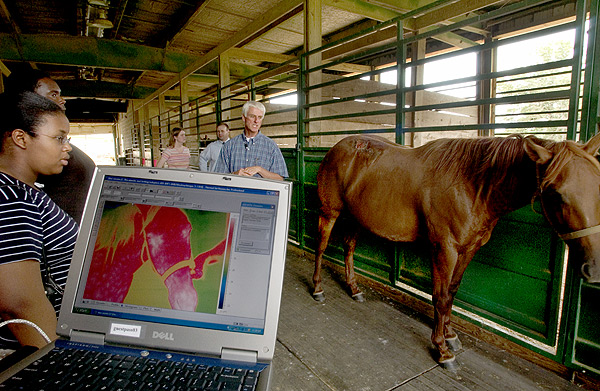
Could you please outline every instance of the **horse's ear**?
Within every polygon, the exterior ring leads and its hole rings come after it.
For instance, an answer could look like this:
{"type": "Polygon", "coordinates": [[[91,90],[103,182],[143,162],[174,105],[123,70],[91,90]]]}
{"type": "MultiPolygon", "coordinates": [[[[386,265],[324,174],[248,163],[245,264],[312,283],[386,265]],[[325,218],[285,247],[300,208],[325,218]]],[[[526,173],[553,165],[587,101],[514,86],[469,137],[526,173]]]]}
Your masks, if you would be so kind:
{"type": "Polygon", "coordinates": [[[530,159],[539,164],[545,164],[553,157],[553,153],[549,150],[535,142],[536,138],[525,138],[524,148],[530,159]]]}
{"type": "MultiPolygon", "coordinates": [[[[597,152],[600,147],[600,132],[597,134],[588,141],[583,147],[584,151],[592,155],[596,155],[597,152]]],[[[599,127],[600,129],[600,125],[599,123],[599,127]]]]}

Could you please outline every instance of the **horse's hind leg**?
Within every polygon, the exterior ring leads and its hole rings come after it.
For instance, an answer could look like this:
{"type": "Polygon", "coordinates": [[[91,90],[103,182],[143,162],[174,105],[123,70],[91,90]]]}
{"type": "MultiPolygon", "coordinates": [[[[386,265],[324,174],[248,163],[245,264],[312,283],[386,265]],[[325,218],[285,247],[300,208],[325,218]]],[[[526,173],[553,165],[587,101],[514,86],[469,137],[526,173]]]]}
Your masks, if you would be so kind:
{"type": "Polygon", "coordinates": [[[355,251],[358,233],[357,229],[348,228],[345,237],[345,267],[346,281],[351,293],[353,299],[359,302],[364,302],[364,294],[360,291],[356,282],[356,278],[354,270],[354,264],[353,255],[355,251]]]}
{"type": "Polygon", "coordinates": [[[319,242],[316,250],[315,263],[315,270],[313,276],[314,289],[313,294],[313,298],[318,301],[323,301],[324,297],[323,290],[321,286],[321,273],[323,257],[324,252],[327,247],[332,230],[339,213],[326,215],[322,212],[319,218],[319,242]]]}

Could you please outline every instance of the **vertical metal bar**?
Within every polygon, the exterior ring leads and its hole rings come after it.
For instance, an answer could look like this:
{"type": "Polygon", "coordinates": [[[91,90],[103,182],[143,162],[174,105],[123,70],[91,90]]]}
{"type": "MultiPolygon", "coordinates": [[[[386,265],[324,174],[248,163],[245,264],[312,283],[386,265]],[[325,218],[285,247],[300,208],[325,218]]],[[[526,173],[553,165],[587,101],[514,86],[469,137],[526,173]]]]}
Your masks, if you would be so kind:
{"type": "MultiPolygon", "coordinates": [[[[477,64],[477,72],[478,76],[486,75],[492,73],[493,51],[496,49],[486,49],[488,50],[483,50],[478,53],[477,64]]],[[[490,99],[492,96],[492,80],[488,78],[486,79],[479,79],[476,83],[476,99],[490,99]]],[[[478,106],[478,124],[490,124],[492,120],[491,109],[491,104],[489,103],[478,106]]],[[[490,136],[491,134],[490,129],[478,129],[478,136],[490,136]]],[[[485,43],[491,43],[492,39],[489,37],[485,37],[485,43]]]]}
{"type": "Polygon", "coordinates": [[[151,162],[150,166],[153,167],[154,165],[155,160],[154,157],[153,138],[153,132],[151,120],[150,120],[148,124],[149,129],[149,140],[150,156],[151,162]]]}
{"type": "Polygon", "coordinates": [[[404,145],[405,140],[405,85],[404,87],[405,80],[406,58],[407,52],[403,37],[403,24],[400,19],[397,23],[397,45],[396,49],[397,67],[396,107],[396,130],[395,128],[396,143],[404,145]]]}
{"type": "Polygon", "coordinates": [[[305,117],[305,112],[306,94],[308,93],[304,88],[305,82],[304,69],[307,63],[305,54],[301,54],[299,60],[299,65],[297,85],[297,99],[298,103],[297,118],[297,143],[296,147],[297,155],[297,173],[298,187],[296,222],[297,220],[297,238],[300,248],[305,248],[305,230],[306,225],[304,221],[305,199],[305,184],[306,180],[305,161],[305,155],[304,151],[305,147],[305,125],[304,121],[305,117]]]}
{"type": "MultiPolygon", "coordinates": [[[[404,145],[405,141],[404,133],[405,125],[404,107],[405,107],[405,88],[406,52],[406,46],[403,39],[403,24],[400,19],[397,23],[397,39],[396,54],[397,68],[396,103],[396,117],[395,140],[398,144],[404,145]]],[[[393,243],[394,258],[391,264],[391,268],[389,276],[389,281],[392,287],[399,278],[401,261],[403,253],[398,243],[393,243]]]]}
{"type": "Polygon", "coordinates": [[[570,90],[569,107],[567,129],[567,140],[576,140],[579,96],[582,65],[582,60],[583,44],[585,31],[586,9],[586,0],[579,0],[576,5],[577,9],[576,14],[575,39],[574,43],[570,90]]]}
{"type": "MultiPolygon", "coordinates": [[[[199,102],[197,98],[195,102],[196,116],[195,118],[196,128],[196,133],[198,141],[199,144],[200,138],[200,124],[199,115],[200,117],[199,108],[199,102]]],[[[216,121],[217,123],[220,121],[216,121]]]]}
{"type": "Polygon", "coordinates": [[[222,118],[222,107],[221,103],[222,97],[221,89],[220,85],[217,89],[217,93],[216,108],[216,121],[217,123],[221,122],[222,118]]]}
{"type": "Polygon", "coordinates": [[[251,95],[251,100],[255,101],[256,99],[255,83],[255,79],[253,76],[250,81],[251,81],[251,90],[250,97],[251,95]]]}
{"type": "Polygon", "coordinates": [[[598,17],[600,14],[600,0],[594,0],[590,7],[590,11],[588,35],[588,42],[584,80],[581,120],[580,141],[585,142],[594,136],[596,132],[596,124],[598,123],[599,109],[600,79],[600,23],[598,23],[598,17]]]}

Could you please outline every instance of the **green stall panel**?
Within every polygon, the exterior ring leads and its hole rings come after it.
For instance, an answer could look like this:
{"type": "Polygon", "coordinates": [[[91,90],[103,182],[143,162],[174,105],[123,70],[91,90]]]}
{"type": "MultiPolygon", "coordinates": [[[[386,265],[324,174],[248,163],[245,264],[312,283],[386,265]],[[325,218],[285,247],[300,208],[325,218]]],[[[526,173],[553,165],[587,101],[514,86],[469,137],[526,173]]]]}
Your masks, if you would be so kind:
{"type": "Polygon", "coordinates": [[[539,214],[535,213],[527,206],[506,216],[498,224],[491,239],[476,255],[471,265],[467,270],[456,300],[463,307],[493,320],[518,332],[550,346],[555,345],[559,307],[560,288],[563,272],[564,244],[557,237],[544,218],[539,214]],[[484,314],[478,308],[485,309],[484,314]]]}
{"type": "Polygon", "coordinates": [[[600,378],[600,329],[599,325],[600,315],[600,285],[585,283],[581,278],[575,277],[574,287],[574,293],[571,308],[572,317],[570,320],[570,344],[568,344],[565,360],[566,364],[569,366],[591,372],[595,376],[600,378]]]}
{"type": "Polygon", "coordinates": [[[292,199],[290,213],[290,219],[288,235],[290,239],[297,241],[301,229],[299,224],[300,220],[299,200],[300,188],[297,176],[297,152],[293,149],[282,149],[282,153],[288,170],[289,179],[288,180],[293,183],[292,194],[292,199]]]}

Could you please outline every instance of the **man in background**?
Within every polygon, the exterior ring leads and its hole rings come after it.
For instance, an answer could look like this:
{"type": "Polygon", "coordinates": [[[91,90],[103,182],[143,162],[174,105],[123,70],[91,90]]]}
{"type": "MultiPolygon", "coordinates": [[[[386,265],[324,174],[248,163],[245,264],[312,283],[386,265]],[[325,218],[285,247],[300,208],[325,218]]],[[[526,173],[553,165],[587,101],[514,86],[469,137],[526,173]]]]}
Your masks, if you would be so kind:
{"type": "Polygon", "coordinates": [[[217,125],[216,130],[217,140],[211,143],[200,153],[199,158],[199,170],[204,171],[215,172],[216,164],[224,144],[229,141],[229,132],[230,134],[229,126],[225,123],[222,122],[217,125]]]}
{"type": "Polygon", "coordinates": [[[215,172],[230,173],[245,176],[256,176],[271,179],[282,180],[288,177],[288,171],[281,151],[274,141],[260,132],[266,109],[262,103],[255,101],[247,101],[242,108],[242,120],[244,124],[244,131],[226,143],[223,147],[215,168],[215,172]]]}

